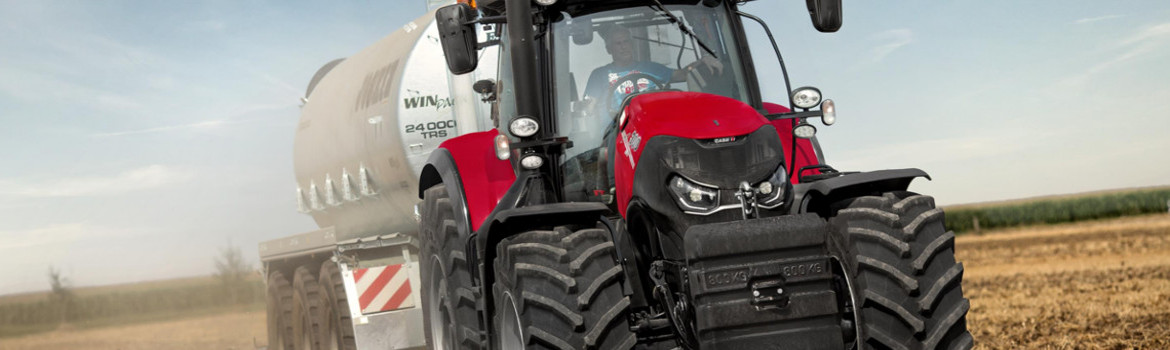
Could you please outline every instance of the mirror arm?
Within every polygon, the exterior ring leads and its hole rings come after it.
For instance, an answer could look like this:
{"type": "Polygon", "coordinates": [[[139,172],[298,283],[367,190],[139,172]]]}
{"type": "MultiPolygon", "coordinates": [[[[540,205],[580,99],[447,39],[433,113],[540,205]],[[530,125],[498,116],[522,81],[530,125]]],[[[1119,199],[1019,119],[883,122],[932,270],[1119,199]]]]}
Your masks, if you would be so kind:
{"type": "Polygon", "coordinates": [[[507,23],[506,16],[500,15],[502,16],[485,16],[469,22],[466,24],[492,24],[507,23]]]}
{"type": "Polygon", "coordinates": [[[742,17],[750,19],[761,25],[765,31],[773,48],[781,67],[782,73],[786,88],[786,95],[789,100],[789,110],[796,110],[795,104],[791,101],[792,91],[791,85],[784,60],[783,59],[781,53],[770,29],[764,21],[757,17],[741,11],[736,11],[736,13],[742,17]]]}
{"type": "Polygon", "coordinates": [[[782,113],[768,114],[764,116],[769,120],[796,119],[822,117],[823,115],[820,110],[815,110],[811,111],[795,112],[782,113]]]}
{"type": "Polygon", "coordinates": [[[496,39],[497,40],[489,40],[482,42],[477,43],[476,46],[477,50],[482,49],[500,44],[500,40],[496,39]]]}

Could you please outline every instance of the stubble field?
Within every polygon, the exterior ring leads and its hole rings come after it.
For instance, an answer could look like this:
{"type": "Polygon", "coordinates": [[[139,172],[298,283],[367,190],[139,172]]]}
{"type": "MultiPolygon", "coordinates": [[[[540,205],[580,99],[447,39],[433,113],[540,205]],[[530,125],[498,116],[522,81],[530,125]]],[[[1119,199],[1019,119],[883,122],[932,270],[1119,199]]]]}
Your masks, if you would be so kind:
{"type": "Polygon", "coordinates": [[[1094,222],[1056,225],[1006,231],[981,236],[965,235],[956,239],[957,255],[966,268],[964,290],[972,304],[967,323],[980,348],[1037,348],[1170,349],[1170,215],[1162,214],[1094,222]]]}
{"type": "MultiPolygon", "coordinates": [[[[956,238],[957,256],[966,268],[963,290],[973,303],[967,322],[979,348],[990,349],[1082,349],[1170,349],[1170,215],[1162,214],[1100,221],[1013,229],[980,235],[968,234],[956,238]]],[[[256,311],[149,324],[85,330],[62,330],[16,338],[0,339],[0,349],[252,349],[254,345],[265,345],[264,312],[256,311]]]]}

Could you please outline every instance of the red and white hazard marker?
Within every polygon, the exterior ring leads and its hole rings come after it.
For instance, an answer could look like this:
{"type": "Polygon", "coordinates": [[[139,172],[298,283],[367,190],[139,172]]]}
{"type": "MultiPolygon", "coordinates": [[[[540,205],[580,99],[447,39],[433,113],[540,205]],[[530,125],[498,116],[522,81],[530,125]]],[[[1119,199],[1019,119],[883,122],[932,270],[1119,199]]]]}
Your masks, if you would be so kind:
{"type": "Polygon", "coordinates": [[[413,307],[415,298],[411,298],[411,288],[409,276],[411,270],[400,264],[354,270],[353,274],[359,299],[359,305],[363,314],[367,314],[413,307]]]}

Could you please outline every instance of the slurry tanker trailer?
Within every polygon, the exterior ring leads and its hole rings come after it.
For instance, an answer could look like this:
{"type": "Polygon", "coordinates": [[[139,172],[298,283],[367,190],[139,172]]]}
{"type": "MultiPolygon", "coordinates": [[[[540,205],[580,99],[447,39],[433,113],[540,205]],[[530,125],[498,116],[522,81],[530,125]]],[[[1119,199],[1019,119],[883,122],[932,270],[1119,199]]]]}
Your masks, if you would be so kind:
{"type": "Polygon", "coordinates": [[[418,236],[418,176],[431,152],[443,141],[464,133],[493,128],[482,107],[481,97],[472,90],[472,74],[448,75],[432,12],[426,14],[351,57],[331,61],[316,71],[307,88],[294,142],[297,210],[311,216],[321,229],[260,243],[259,250],[267,280],[269,349],[401,349],[425,347],[419,293],[418,236]]]}
{"type": "MultiPolygon", "coordinates": [[[[944,214],[931,197],[907,191],[913,179],[930,177],[921,169],[839,171],[825,162],[811,119],[831,126],[836,120],[835,103],[812,86],[793,88],[768,24],[741,10],[746,0],[460,0],[414,22],[355,56],[325,65],[311,80],[295,141],[298,204],[322,229],[260,244],[267,275],[270,349],[368,348],[501,349],[970,349],[975,342],[965,323],[970,304],[962,292],[963,265],[954,258],[954,234],[944,228],[944,214]],[[758,76],[744,28],[751,21],[767,35],[782,74],[758,76]],[[498,65],[489,78],[473,82],[480,58],[489,46],[498,51],[498,65]],[[759,88],[764,79],[784,80],[785,96],[769,96],[759,88]],[[477,101],[490,103],[485,114],[477,101]]],[[[804,6],[774,2],[787,10],[807,11],[817,31],[836,32],[842,25],[841,0],[806,0],[804,6]]]]}

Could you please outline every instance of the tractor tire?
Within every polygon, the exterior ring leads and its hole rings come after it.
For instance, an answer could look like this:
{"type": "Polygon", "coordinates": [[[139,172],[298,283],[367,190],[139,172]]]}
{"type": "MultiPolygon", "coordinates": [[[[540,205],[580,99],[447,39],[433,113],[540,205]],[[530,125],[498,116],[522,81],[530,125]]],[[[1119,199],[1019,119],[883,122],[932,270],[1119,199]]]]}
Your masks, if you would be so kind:
{"type": "Polygon", "coordinates": [[[473,286],[471,272],[468,267],[465,251],[465,237],[460,235],[455,217],[453,204],[444,185],[440,184],[426,190],[420,210],[421,222],[420,234],[422,242],[421,275],[423,280],[421,286],[425,339],[432,349],[449,349],[478,350],[484,348],[482,330],[477,305],[482,294],[473,286]]]}
{"type": "Polygon", "coordinates": [[[320,304],[320,287],[317,282],[316,276],[305,266],[300,266],[295,270],[293,283],[292,322],[292,341],[294,350],[316,350],[321,349],[319,340],[320,326],[319,322],[321,309],[320,304]]]}
{"type": "Polygon", "coordinates": [[[622,292],[622,270],[615,260],[615,247],[609,233],[604,229],[592,227],[574,228],[559,226],[550,231],[528,231],[508,238],[499,243],[495,263],[495,282],[493,293],[495,315],[493,320],[496,349],[616,349],[625,350],[633,348],[637,340],[628,327],[627,314],[630,301],[622,292]]]}
{"type": "Polygon", "coordinates": [[[836,204],[837,214],[829,221],[837,237],[843,237],[844,252],[835,252],[849,277],[858,321],[858,336],[863,345],[858,348],[919,350],[924,349],[970,349],[974,342],[966,326],[966,316],[971,304],[963,295],[961,283],[964,268],[954,258],[954,234],[945,229],[943,211],[935,207],[933,198],[908,192],[896,192],[850,199],[836,204]]]}
{"type": "Polygon", "coordinates": [[[336,263],[330,260],[322,263],[318,279],[321,289],[320,298],[321,311],[320,326],[321,332],[319,336],[324,350],[356,350],[356,345],[352,321],[346,292],[340,271],[336,263]]]}
{"type": "Polygon", "coordinates": [[[267,327],[268,343],[267,350],[293,350],[292,343],[292,319],[293,289],[287,279],[280,272],[274,271],[269,273],[267,284],[267,327]]]}

